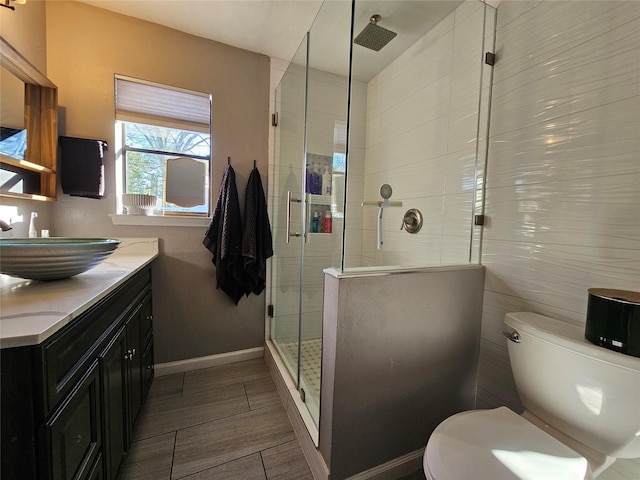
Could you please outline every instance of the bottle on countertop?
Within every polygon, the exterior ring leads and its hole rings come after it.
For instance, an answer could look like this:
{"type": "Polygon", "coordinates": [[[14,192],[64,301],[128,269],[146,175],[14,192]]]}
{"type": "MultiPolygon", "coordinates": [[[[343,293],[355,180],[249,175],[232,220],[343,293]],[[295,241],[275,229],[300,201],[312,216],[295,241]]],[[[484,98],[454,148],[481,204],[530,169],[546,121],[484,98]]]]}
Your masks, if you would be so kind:
{"type": "Polygon", "coordinates": [[[37,212],[31,212],[31,215],[29,227],[29,238],[37,238],[38,235],[35,226],[35,218],[39,217],[37,212]]]}
{"type": "Polygon", "coordinates": [[[324,233],[331,233],[332,231],[332,218],[330,209],[325,211],[324,226],[324,233]]]}

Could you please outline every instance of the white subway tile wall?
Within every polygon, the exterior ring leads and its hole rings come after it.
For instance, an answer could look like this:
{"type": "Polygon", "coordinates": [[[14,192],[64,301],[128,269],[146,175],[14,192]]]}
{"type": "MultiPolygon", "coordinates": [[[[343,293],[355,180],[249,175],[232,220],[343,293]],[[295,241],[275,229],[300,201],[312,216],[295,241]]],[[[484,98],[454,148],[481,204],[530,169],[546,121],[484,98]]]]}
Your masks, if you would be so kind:
{"type": "Polygon", "coordinates": [[[505,404],[520,410],[502,331],[502,318],[508,311],[533,311],[584,326],[589,287],[602,287],[640,291],[640,56],[640,1],[525,1],[503,0],[498,8],[496,34],[498,59],[495,65],[487,178],[486,225],[482,248],[482,263],[487,267],[479,373],[478,408],[505,404]]]}
{"type": "MultiPolygon", "coordinates": [[[[481,87],[480,79],[484,72],[482,61],[484,4],[473,0],[465,2],[368,83],[367,100],[366,149],[364,171],[364,200],[378,200],[380,184],[387,183],[393,187],[393,200],[403,201],[403,207],[387,209],[383,216],[384,248],[377,249],[377,208],[362,208],[362,259],[351,257],[347,266],[439,264],[467,263],[469,259],[475,184],[476,150],[479,128],[478,124],[481,87]],[[409,208],[418,208],[424,216],[424,224],[419,234],[411,235],[399,229],[404,213],[409,208]]],[[[494,29],[491,14],[489,28],[494,29]]],[[[348,229],[347,242],[352,233],[348,229]]]]}

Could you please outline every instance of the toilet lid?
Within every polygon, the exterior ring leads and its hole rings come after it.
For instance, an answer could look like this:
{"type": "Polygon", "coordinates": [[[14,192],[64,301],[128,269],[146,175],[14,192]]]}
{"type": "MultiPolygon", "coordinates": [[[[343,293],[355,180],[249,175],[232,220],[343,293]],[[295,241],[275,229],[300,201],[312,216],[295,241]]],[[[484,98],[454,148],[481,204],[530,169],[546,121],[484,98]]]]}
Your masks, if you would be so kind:
{"type": "Polygon", "coordinates": [[[589,476],[589,467],[586,459],[565,445],[505,407],[501,407],[493,410],[478,410],[463,412],[448,418],[437,427],[430,438],[425,451],[424,460],[425,473],[432,478],[438,480],[459,480],[463,479],[492,480],[583,480],[589,476]]]}

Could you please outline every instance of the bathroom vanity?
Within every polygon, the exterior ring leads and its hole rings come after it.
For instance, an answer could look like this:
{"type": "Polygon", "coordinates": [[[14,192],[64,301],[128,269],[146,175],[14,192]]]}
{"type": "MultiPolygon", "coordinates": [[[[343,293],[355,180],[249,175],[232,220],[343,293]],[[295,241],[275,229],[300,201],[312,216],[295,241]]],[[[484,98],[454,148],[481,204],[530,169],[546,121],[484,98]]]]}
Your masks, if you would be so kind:
{"type": "Polygon", "coordinates": [[[1,275],[0,343],[2,444],[0,477],[4,479],[114,479],[121,463],[132,442],[134,425],[153,379],[153,341],[151,263],[158,253],[157,239],[124,239],[120,247],[105,261],[93,269],[69,279],[50,282],[28,281],[1,275]]]}

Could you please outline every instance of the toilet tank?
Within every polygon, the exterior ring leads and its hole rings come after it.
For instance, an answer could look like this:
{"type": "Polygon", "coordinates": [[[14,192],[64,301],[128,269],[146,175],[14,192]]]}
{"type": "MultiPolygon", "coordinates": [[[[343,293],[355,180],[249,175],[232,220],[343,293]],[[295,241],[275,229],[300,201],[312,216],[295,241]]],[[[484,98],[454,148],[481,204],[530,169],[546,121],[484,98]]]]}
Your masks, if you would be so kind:
{"type": "Polygon", "coordinates": [[[583,328],[534,313],[519,312],[505,314],[506,335],[517,331],[518,342],[511,340],[507,342],[510,361],[515,381],[521,401],[526,409],[555,428],[597,451],[615,458],[640,458],[640,358],[624,355],[592,344],[585,339],[583,328]]]}

